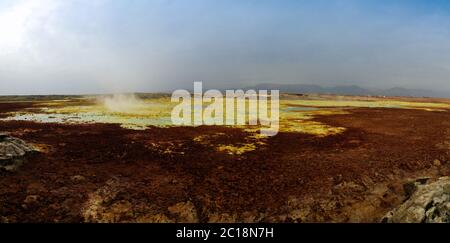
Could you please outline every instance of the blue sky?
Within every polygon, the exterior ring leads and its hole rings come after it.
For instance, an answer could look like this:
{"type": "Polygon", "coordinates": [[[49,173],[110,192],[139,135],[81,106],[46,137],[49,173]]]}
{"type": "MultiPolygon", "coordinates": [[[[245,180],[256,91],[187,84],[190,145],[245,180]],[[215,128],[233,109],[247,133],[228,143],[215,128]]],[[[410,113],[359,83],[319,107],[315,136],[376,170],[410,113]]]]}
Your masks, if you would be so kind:
{"type": "Polygon", "coordinates": [[[450,91],[450,1],[438,0],[283,0],[109,0],[0,0],[0,94],[11,94],[82,93],[144,91],[152,92],[191,87],[194,80],[202,80],[209,87],[246,87],[253,84],[268,82],[337,85],[357,84],[365,87],[388,88],[396,86],[450,91]]]}

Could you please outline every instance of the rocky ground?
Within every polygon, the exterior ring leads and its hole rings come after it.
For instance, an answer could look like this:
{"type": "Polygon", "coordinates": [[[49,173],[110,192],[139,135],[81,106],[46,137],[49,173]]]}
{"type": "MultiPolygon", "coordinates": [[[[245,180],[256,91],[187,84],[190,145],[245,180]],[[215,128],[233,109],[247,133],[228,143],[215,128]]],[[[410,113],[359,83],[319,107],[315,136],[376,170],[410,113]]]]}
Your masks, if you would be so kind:
{"type": "MultiPolygon", "coordinates": [[[[409,190],[404,185],[421,178],[437,178],[450,175],[450,112],[399,109],[357,108],[347,114],[315,117],[317,121],[334,126],[345,127],[345,133],[323,137],[299,133],[282,133],[269,139],[255,150],[240,154],[232,154],[215,150],[215,145],[227,143],[245,143],[246,132],[237,128],[211,127],[185,128],[150,128],[144,131],[123,129],[116,125],[96,124],[86,125],[44,124],[22,121],[0,121],[0,130],[25,141],[41,152],[32,156],[15,172],[0,172],[0,217],[2,222],[352,222],[409,221],[401,213],[406,209],[398,209],[404,202],[415,198],[414,193],[422,189],[409,190]],[[198,136],[209,136],[208,144],[196,142],[198,136]]],[[[0,113],[28,107],[29,103],[0,103],[0,113]]],[[[426,215],[442,208],[435,199],[430,209],[426,204],[426,215]]]]}
{"type": "Polygon", "coordinates": [[[409,222],[414,223],[450,223],[450,177],[443,177],[436,180],[428,179],[430,178],[424,178],[408,183],[404,185],[405,191],[408,192],[407,199],[402,205],[388,213],[383,219],[382,222],[395,223],[409,222]]]}

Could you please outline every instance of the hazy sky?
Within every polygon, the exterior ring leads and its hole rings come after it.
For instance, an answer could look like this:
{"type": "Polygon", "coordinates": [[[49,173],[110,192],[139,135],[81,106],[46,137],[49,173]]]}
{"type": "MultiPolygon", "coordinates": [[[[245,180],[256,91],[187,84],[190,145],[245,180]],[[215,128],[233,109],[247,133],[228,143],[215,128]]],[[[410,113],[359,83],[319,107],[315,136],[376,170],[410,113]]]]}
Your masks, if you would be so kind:
{"type": "Polygon", "coordinates": [[[0,0],[0,94],[88,93],[130,91],[155,91],[191,87],[194,80],[203,80],[208,86],[229,87],[245,87],[252,84],[267,82],[322,84],[328,85],[357,84],[365,87],[388,88],[396,86],[440,90],[450,90],[450,1],[444,0],[307,0],[272,0],[29,0],[0,0]]]}

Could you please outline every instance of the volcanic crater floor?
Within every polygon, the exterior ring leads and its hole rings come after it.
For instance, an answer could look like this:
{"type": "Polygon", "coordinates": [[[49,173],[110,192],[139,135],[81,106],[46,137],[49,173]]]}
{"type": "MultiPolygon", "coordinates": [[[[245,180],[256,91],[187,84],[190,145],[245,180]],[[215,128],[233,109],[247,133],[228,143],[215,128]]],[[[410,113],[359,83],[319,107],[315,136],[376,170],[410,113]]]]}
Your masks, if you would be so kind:
{"type": "MultiPolygon", "coordinates": [[[[243,147],[251,142],[249,131],[239,128],[211,126],[191,127],[150,127],[144,130],[134,130],[123,128],[116,124],[74,124],[38,123],[31,121],[0,121],[0,130],[31,144],[42,152],[31,157],[16,173],[0,172],[0,222],[15,222],[379,222],[386,213],[403,202],[405,195],[403,184],[409,180],[426,177],[450,176],[450,114],[448,110],[433,111],[417,109],[378,108],[353,108],[343,113],[313,116],[312,121],[346,129],[339,133],[326,136],[295,132],[281,132],[276,136],[256,142],[254,147],[240,152],[226,148],[240,143],[243,147]]],[[[29,103],[0,103],[0,114],[26,108],[29,103]]]]}

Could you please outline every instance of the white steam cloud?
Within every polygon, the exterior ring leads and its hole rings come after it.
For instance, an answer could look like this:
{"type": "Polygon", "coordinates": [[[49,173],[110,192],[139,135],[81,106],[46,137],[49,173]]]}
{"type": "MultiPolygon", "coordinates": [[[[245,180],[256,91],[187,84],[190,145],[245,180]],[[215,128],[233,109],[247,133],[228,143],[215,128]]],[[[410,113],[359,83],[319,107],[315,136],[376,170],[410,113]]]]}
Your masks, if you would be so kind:
{"type": "Polygon", "coordinates": [[[100,104],[101,104],[110,112],[117,113],[130,114],[134,114],[139,112],[140,110],[145,109],[145,103],[135,95],[133,94],[115,94],[111,96],[106,96],[99,99],[100,104]]]}

